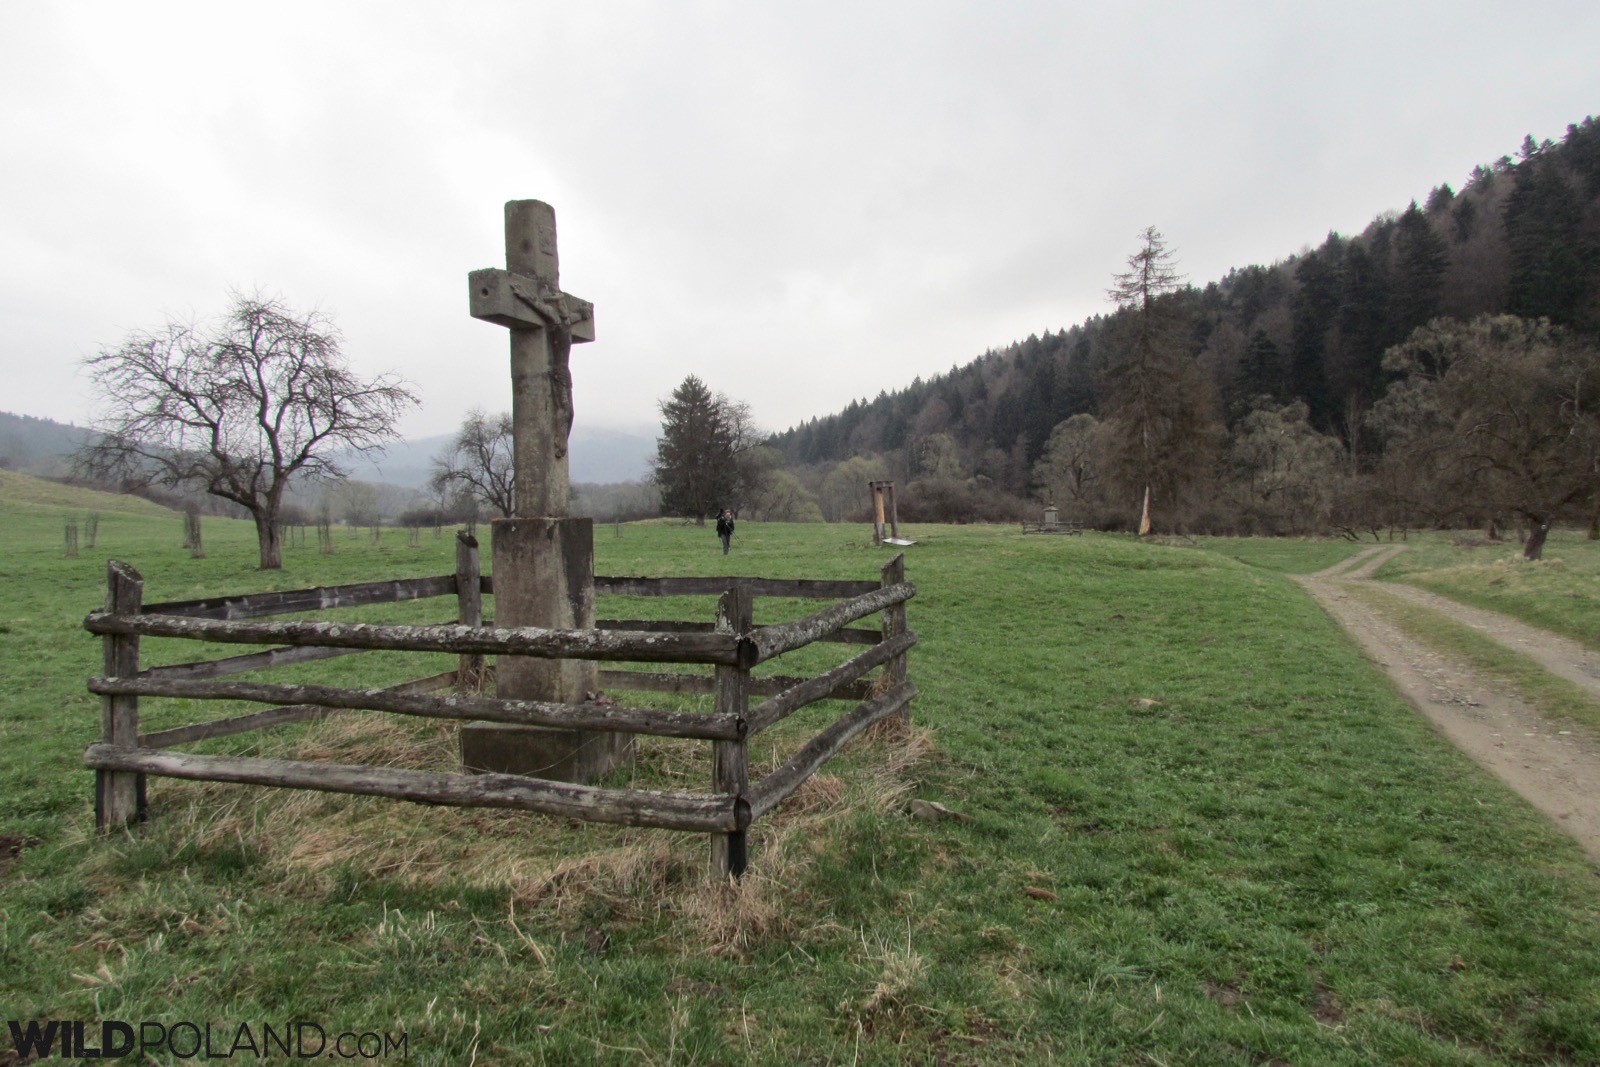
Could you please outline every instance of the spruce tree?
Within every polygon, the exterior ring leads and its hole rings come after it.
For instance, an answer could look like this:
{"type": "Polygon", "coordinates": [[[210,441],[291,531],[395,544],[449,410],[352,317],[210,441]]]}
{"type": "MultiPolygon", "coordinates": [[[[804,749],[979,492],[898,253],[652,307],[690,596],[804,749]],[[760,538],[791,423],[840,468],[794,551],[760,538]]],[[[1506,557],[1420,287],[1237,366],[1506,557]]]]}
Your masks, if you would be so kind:
{"type": "Polygon", "coordinates": [[[703,525],[707,514],[730,501],[737,487],[737,440],[724,405],[698,377],[689,374],[660,405],[663,432],[658,440],[653,476],[660,490],[663,512],[696,518],[697,525],[703,525]]]}

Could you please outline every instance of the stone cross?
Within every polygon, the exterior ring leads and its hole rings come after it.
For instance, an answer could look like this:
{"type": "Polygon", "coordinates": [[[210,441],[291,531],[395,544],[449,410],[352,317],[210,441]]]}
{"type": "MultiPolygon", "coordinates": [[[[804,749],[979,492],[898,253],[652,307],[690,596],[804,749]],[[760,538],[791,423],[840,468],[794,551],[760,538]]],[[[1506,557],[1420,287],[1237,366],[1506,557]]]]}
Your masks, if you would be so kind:
{"type": "MultiPolygon", "coordinates": [[[[469,312],[473,317],[508,327],[511,335],[512,414],[515,516],[491,523],[496,625],[505,627],[590,628],[594,627],[593,520],[569,517],[568,441],[573,415],[570,345],[594,340],[593,306],[560,290],[554,210],[547,203],[523,199],[505,204],[506,269],[490,268],[469,273],[469,312]]],[[[463,764],[469,770],[522,774],[569,781],[594,782],[631,753],[629,735],[469,722],[459,731],[463,764]]],[[[569,703],[585,702],[600,687],[594,662],[501,656],[496,666],[497,694],[504,698],[569,703]]]]}
{"type": "Polygon", "coordinates": [[[569,366],[570,345],[594,340],[593,305],[560,290],[555,216],[552,206],[537,200],[519,200],[505,204],[506,269],[488,268],[469,273],[470,315],[511,329],[513,460],[515,475],[515,515],[520,518],[567,516],[569,508],[568,440],[573,420],[572,381],[569,366]]]}

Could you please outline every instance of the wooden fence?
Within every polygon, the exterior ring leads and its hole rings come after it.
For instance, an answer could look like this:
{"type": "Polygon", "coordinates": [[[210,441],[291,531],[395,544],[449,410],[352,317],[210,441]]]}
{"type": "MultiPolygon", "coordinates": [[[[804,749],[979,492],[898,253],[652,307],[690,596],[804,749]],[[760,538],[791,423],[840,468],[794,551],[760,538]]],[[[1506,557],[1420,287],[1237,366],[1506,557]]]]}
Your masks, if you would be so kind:
{"type": "Polygon", "coordinates": [[[906,707],[917,692],[907,675],[907,654],[918,638],[906,626],[906,603],[915,593],[900,554],[885,564],[877,582],[788,579],[595,577],[595,593],[625,596],[718,596],[712,621],[599,620],[593,629],[497,628],[483,623],[481,596],[493,592],[492,577],[480,574],[477,541],[459,534],[454,575],[144,605],[142,577],[124,562],[109,562],[106,607],[87,616],[85,628],[103,638],[104,670],[88,687],[102,698],[102,739],[85,750],[85,764],[96,771],[96,820],[102,831],[145,817],[145,780],[148,775],[383,796],[431,804],[503,807],[609,823],[711,833],[714,871],[737,876],[746,866],[746,833],[751,823],[776,807],[863,728],[906,707]],[[699,739],[713,744],[710,794],[602,788],[506,774],[443,774],[408,769],[174,752],[177,745],[326,716],[335,709],[699,739]],[[710,664],[710,675],[613,669],[599,671],[602,689],[712,694],[715,706],[707,713],[621,707],[606,701],[567,704],[485,697],[476,693],[486,657],[509,655],[632,663],[710,664]],[[380,689],[218,680],[232,675],[372,650],[457,653],[457,670],[380,689]],[[796,711],[819,700],[852,700],[856,705],[763,779],[749,782],[749,739],[796,711]],[[456,619],[440,626],[316,621],[252,622],[269,616],[451,596],[457,599],[456,619]],[[270,710],[149,733],[140,733],[139,701],[144,696],[272,704],[270,710]],[[140,668],[140,638],[147,636],[274,647],[221,659],[140,668]],[[754,677],[751,668],[821,640],[870,647],[815,677],[754,677]],[[837,602],[797,620],[763,626],[753,624],[757,597],[828,599],[837,602]],[[849,625],[882,613],[880,630],[849,625]]]}

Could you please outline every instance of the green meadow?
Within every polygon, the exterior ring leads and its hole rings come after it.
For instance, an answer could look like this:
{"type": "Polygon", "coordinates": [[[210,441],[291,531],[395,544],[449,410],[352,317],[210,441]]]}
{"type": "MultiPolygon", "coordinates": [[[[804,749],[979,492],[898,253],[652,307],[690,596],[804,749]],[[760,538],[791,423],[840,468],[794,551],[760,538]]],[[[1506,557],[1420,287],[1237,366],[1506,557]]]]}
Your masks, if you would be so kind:
{"type": "MultiPolygon", "coordinates": [[[[259,573],[248,524],[206,519],[203,560],[181,548],[182,517],[132,500],[71,495],[8,474],[0,487],[0,867],[0,1000],[5,1018],[212,1024],[218,1035],[296,1020],[391,1040],[388,1059],[421,1064],[1585,1064],[1600,1061],[1600,879],[1572,842],[1431,731],[1286,574],[1327,567],[1360,547],[1336,542],[1212,541],[1176,548],[1111,536],[1021,537],[1014,527],[912,527],[906,570],[914,583],[913,725],[872,730],[751,833],[751,870],[736,888],[709,881],[705,838],[496,811],[420,807],[381,800],[151,779],[149,824],[97,839],[82,748],[98,736],[99,704],[84,688],[101,655],[81,619],[103,599],[105,560],[125,559],[144,573],[146,602],[451,572],[451,536],[338,529],[334,554],[291,543],[282,573],[259,573]],[[98,513],[96,546],[64,559],[62,523],[98,513]],[[912,799],[935,800],[963,817],[928,822],[909,813],[912,799]]],[[[596,529],[600,573],[875,578],[885,557],[856,526],[744,524],[726,561],[711,530],[660,521],[596,529]]],[[[455,739],[446,724],[347,715],[204,744],[198,750],[448,768],[455,739]]],[[[636,765],[617,784],[709,787],[707,745],[641,738],[636,765]]],[[[334,684],[384,684],[449,668],[448,657],[354,656],[293,669],[334,684]]],[[[756,774],[848,706],[829,703],[752,746],[756,774]]],[[[220,716],[218,708],[148,700],[145,720],[158,726],[220,716]]],[[[438,600],[349,616],[444,621],[454,604],[438,600]]],[[[1461,566],[1444,541],[1401,561],[1429,572],[1461,566]]],[[[709,617],[709,601],[650,602],[665,615],[709,617]]],[[[149,640],[148,661],[216,653],[149,640]]],[[[824,646],[786,674],[842,660],[841,646],[824,646]]],[[[641,614],[640,602],[600,604],[601,615],[641,614]]]]}

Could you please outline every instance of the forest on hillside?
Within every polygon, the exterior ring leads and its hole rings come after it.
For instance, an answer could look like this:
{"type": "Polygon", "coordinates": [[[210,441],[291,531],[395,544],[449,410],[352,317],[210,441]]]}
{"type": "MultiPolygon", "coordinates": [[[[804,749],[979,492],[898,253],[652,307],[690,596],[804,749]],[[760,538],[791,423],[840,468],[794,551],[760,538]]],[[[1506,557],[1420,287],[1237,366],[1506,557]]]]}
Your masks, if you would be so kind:
{"type": "MultiPolygon", "coordinates": [[[[1556,328],[1547,342],[1566,352],[1600,338],[1600,127],[1592,117],[1569,127],[1560,143],[1526,138],[1518,153],[1475,168],[1459,191],[1444,183],[1401,212],[1381,214],[1358,236],[1330,233],[1322,245],[1269,266],[1247,265],[1202,286],[1184,284],[1155,298],[1163,319],[1175,333],[1170,345],[1189,365],[1172,369],[1189,380],[1191,433],[1184,461],[1193,468],[1167,487],[1157,521],[1168,528],[1247,532],[1299,532],[1466,519],[1533,521],[1500,497],[1441,501],[1446,485],[1400,487],[1390,469],[1386,494],[1348,479],[1378,477],[1386,456],[1405,439],[1383,401],[1406,372],[1394,350],[1438,320],[1461,325],[1507,315],[1556,328]]],[[[1116,412],[1115,381],[1126,366],[1141,309],[1128,307],[985,353],[972,362],[775,434],[768,442],[831,519],[848,517],[866,506],[854,484],[876,476],[900,480],[902,516],[964,520],[1013,518],[1046,496],[1095,526],[1131,527],[1137,519],[1139,478],[1120,477],[1105,440],[1116,412]]],[[[1595,505],[1593,487],[1560,503],[1560,515],[1595,505]]]]}

